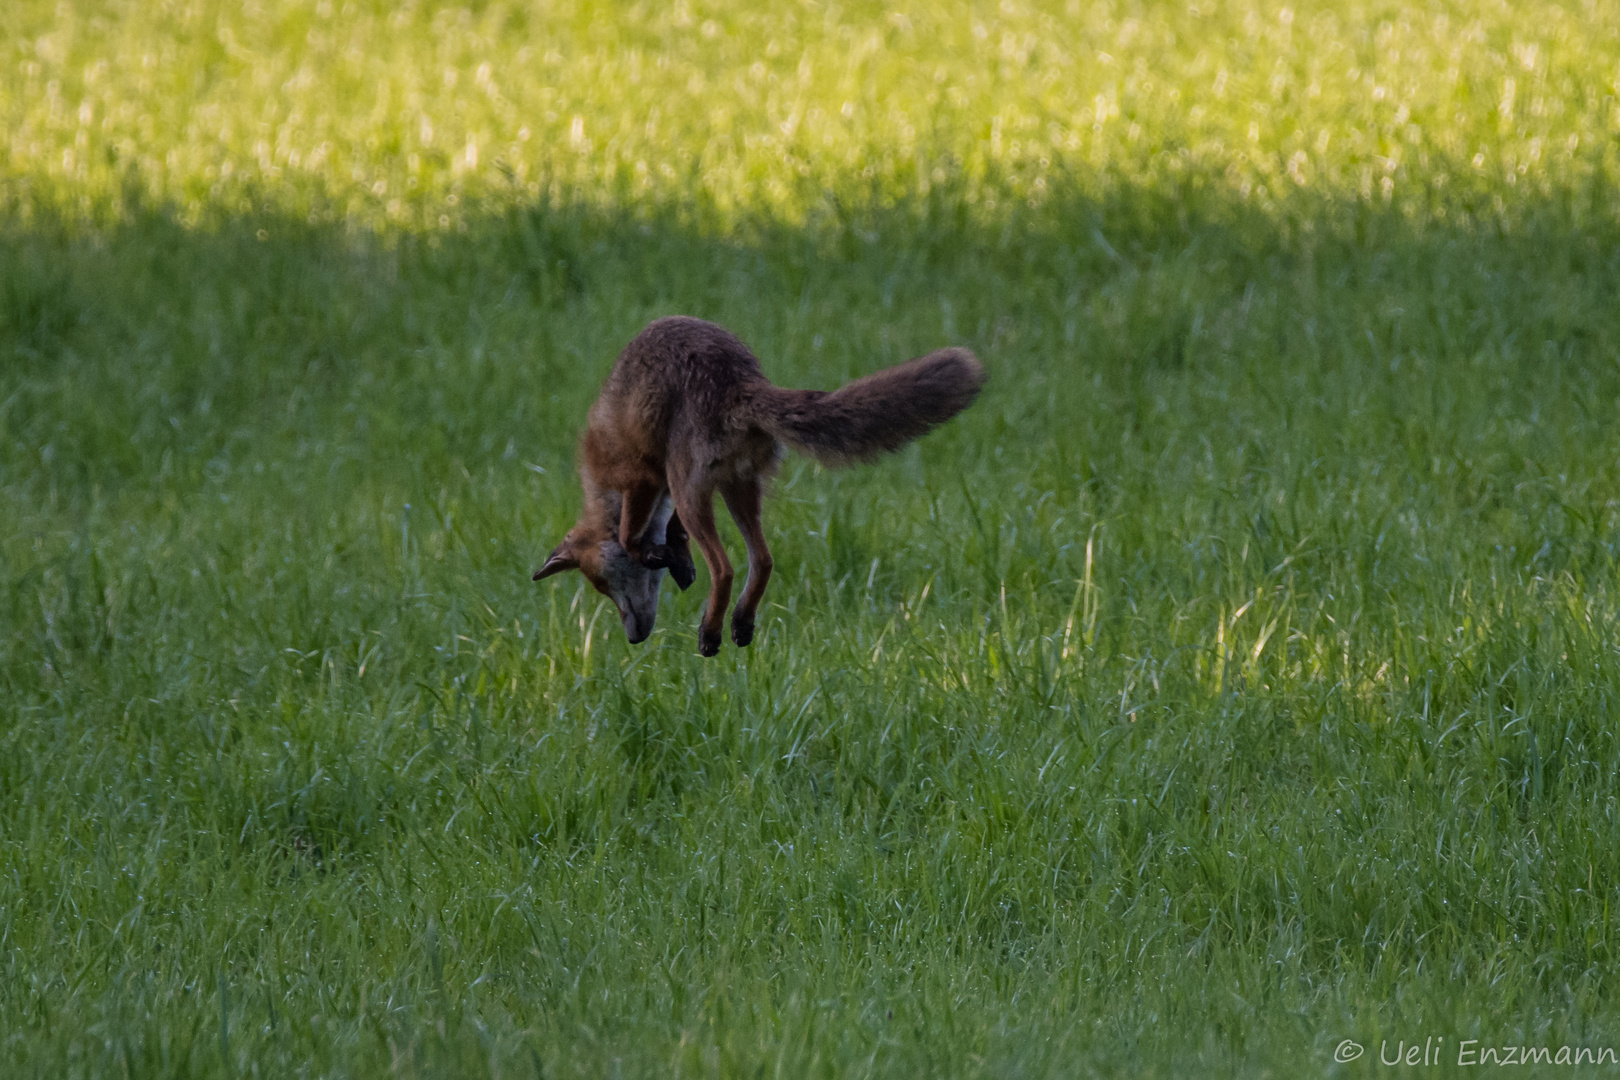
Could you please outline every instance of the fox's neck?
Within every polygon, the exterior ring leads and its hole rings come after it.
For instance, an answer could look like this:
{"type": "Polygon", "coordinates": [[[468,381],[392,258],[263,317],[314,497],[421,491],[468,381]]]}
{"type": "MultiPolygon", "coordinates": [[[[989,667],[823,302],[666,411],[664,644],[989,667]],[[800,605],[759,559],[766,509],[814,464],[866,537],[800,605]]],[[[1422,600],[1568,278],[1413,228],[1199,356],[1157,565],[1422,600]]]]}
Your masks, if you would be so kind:
{"type": "MultiPolygon", "coordinates": [[[[581,530],[595,541],[617,537],[622,510],[622,492],[598,485],[587,470],[581,470],[581,478],[584,495],[584,504],[577,530],[581,530]]],[[[664,543],[667,524],[673,514],[673,504],[666,494],[650,517],[643,535],[654,543],[664,543]]]]}
{"type": "Polygon", "coordinates": [[[604,539],[616,536],[622,508],[622,494],[616,490],[605,488],[596,483],[587,470],[581,470],[581,478],[584,497],[584,503],[579,524],[595,538],[604,539]]]}

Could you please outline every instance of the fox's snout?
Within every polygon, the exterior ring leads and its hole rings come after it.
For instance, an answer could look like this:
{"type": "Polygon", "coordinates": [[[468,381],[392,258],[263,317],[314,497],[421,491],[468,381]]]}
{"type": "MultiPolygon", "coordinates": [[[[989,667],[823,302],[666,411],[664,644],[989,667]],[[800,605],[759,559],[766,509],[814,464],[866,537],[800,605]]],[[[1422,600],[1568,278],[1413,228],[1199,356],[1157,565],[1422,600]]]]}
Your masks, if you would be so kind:
{"type": "Polygon", "coordinates": [[[622,612],[621,616],[628,642],[633,645],[645,641],[650,635],[653,629],[654,619],[650,617],[643,622],[634,612],[622,612]]]}

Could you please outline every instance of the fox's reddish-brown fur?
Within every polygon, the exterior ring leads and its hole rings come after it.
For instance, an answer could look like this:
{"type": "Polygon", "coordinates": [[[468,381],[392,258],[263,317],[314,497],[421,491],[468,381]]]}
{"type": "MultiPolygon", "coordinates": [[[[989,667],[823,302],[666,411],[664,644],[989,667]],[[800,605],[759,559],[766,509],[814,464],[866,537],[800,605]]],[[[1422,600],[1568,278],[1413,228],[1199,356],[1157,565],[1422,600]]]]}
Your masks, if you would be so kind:
{"type": "Polygon", "coordinates": [[[618,606],[632,643],[651,633],[662,572],[669,570],[683,589],[696,577],[686,539],[696,542],[711,573],[711,590],[700,628],[699,647],[704,656],[718,653],[722,615],[729,599],[734,574],[715,527],[712,499],[717,491],[725,501],[748,546],[748,579],[732,618],[732,639],[741,647],[752,641],[756,612],[773,567],[761,521],[763,486],[775,469],[783,442],[831,466],[866,460],[899,448],[970,405],[985,380],[984,368],[968,349],[947,348],[856,380],[833,392],[783,389],[770,384],[749,348],[721,326],[694,318],[672,317],[653,321],[623,350],[590,413],[580,445],[580,472],[586,500],[581,518],[534,578],[577,567],[618,606]]]}

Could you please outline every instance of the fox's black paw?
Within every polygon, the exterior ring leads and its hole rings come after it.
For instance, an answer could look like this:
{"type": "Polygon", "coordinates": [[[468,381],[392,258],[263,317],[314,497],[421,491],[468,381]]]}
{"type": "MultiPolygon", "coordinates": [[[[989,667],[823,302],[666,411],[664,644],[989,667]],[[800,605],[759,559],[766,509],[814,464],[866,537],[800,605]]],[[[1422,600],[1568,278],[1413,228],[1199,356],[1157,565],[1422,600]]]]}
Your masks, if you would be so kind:
{"type": "Polygon", "coordinates": [[[720,650],[721,640],[718,630],[710,631],[706,626],[699,629],[699,653],[705,657],[712,657],[717,655],[720,650]]]}
{"type": "Polygon", "coordinates": [[[688,553],[677,549],[668,567],[669,573],[680,590],[685,591],[696,581],[695,567],[688,553]]]}
{"type": "Polygon", "coordinates": [[[733,616],[731,623],[731,634],[733,642],[739,647],[747,647],[754,638],[755,622],[753,615],[744,616],[738,614],[733,616]]]}

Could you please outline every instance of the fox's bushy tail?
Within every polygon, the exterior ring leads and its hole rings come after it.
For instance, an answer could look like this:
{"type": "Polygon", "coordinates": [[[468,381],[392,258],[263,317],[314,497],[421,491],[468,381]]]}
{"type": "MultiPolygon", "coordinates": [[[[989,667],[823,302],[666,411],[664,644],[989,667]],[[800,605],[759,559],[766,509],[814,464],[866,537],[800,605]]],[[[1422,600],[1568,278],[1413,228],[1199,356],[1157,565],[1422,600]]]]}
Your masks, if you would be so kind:
{"type": "Polygon", "coordinates": [[[855,380],[833,392],[786,389],[769,385],[761,387],[753,398],[754,421],[776,438],[828,465],[835,466],[869,460],[902,446],[948,420],[971,404],[987,378],[982,364],[970,350],[960,347],[943,349],[855,380]]]}

